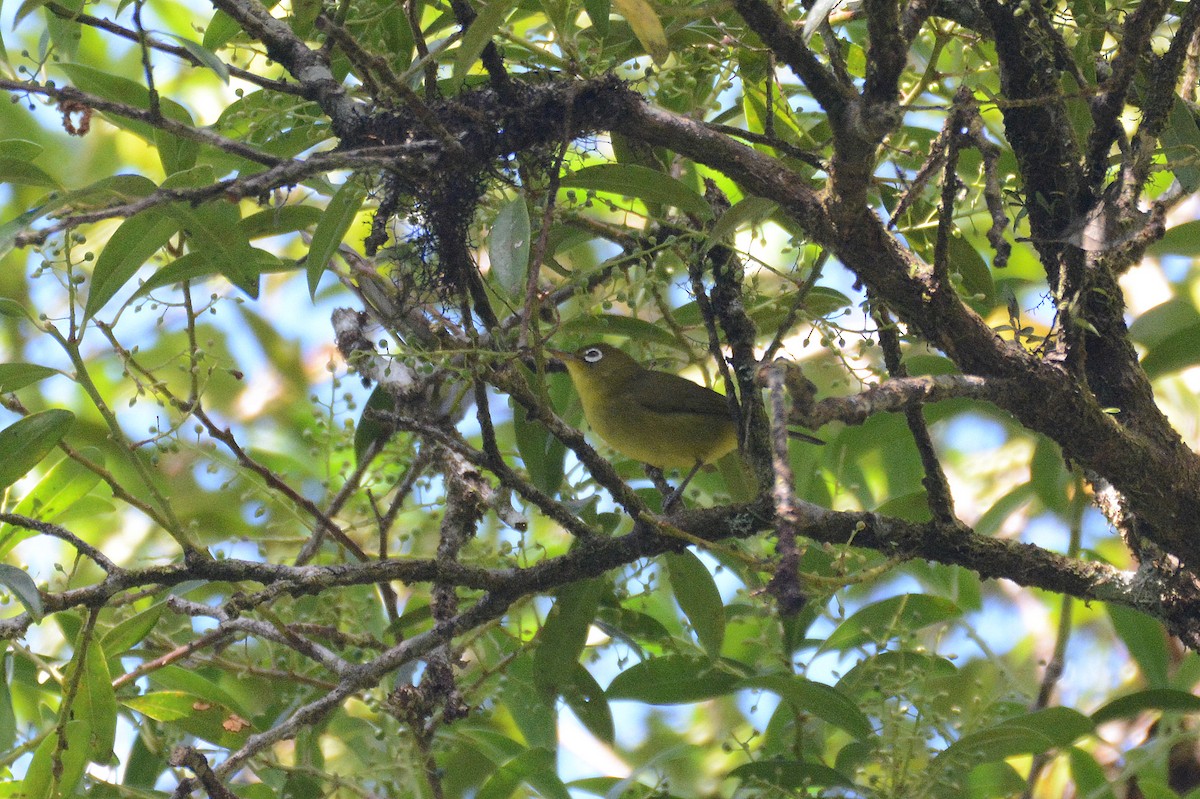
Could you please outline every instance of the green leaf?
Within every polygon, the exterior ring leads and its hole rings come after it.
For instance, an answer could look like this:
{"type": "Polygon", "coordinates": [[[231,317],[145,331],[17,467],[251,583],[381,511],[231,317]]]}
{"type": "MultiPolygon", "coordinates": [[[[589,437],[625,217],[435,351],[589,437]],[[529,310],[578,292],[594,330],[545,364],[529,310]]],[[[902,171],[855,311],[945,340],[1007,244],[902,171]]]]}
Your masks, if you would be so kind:
{"type": "Polygon", "coordinates": [[[856,701],[836,688],[792,675],[763,675],[750,677],[738,683],[738,688],[756,688],[772,692],[788,703],[796,714],[810,714],[852,734],[857,739],[864,740],[872,737],[874,732],[871,722],[859,708],[856,701]]]}
{"type": "Polygon", "coordinates": [[[1200,323],[1183,328],[1164,338],[1148,350],[1140,363],[1148,376],[1154,378],[1195,365],[1200,361],[1200,323]]]}
{"type": "MultiPolygon", "coordinates": [[[[791,760],[765,760],[743,764],[729,772],[728,777],[754,783],[764,783],[791,792],[816,786],[853,788],[854,784],[850,778],[838,771],[823,764],[809,761],[791,760]]],[[[803,796],[807,794],[800,793],[795,795],[803,796]]]]}
{"type": "Polygon", "coordinates": [[[669,553],[664,556],[664,560],[675,599],[687,617],[701,645],[712,659],[719,658],[724,640],[726,622],[724,605],[712,575],[696,555],[689,550],[678,553],[669,553]]]}
{"type": "Polygon", "coordinates": [[[10,253],[16,245],[16,240],[19,235],[24,232],[39,218],[56,210],[65,204],[61,196],[53,193],[45,198],[45,202],[27,211],[0,225],[0,258],[4,257],[10,253]]]}
{"type": "Polygon", "coordinates": [[[574,336],[583,337],[591,341],[609,335],[624,336],[634,341],[666,345],[680,351],[686,352],[686,345],[680,342],[675,335],[661,325],[634,318],[611,314],[578,316],[564,323],[561,328],[561,332],[574,336]]]}
{"type": "Polygon", "coordinates": [[[990,269],[982,256],[965,236],[951,234],[947,241],[947,252],[952,271],[958,272],[962,276],[963,286],[970,295],[982,295],[986,299],[991,299],[994,295],[994,284],[990,269]]]}
{"type": "Polygon", "coordinates": [[[11,157],[0,156],[0,184],[6,183],[36,186],[53,189],[60,189],[61,185],[58,180],[30,161],[11,157]]]}
{"type": "Polygon", "coordinates": [[[1167,166],[1174,174],[1185,194],[1194,193],[1200,186],[1200,128],[1186,102],[1176,96],[1160,138],[1167,161],[1167,166]]]}
{"type": "Polygon", "coordinates": [[[610,0],[584,0],[584,7],[593,28],[602,36],[606,35],[609,29],[611,8],[610,0]]]}
{"type": "Polygon", "coordinates": [[[49,3],[52,0],[23,0],[23,2],[18,6],[13,18],[13,28],[15,29],[25,17],[49,3]]]}
{"type": "Polygon", "coordinates": [[[615,732],[612,713],[603,689],[582,663],[575,662],[570,685],[563,685],[561,694],[567,706],[573,711],[580,721],[596,738],[609,744],[613,744],[615,732]]]}
{"type": "Polygon", "coordinates": [[[7,487],[22,477],[39,463],[57,444],[72,426],[75,417],[70,411],[53,409],[33,414],[21,419],[0,432],[0,487],[7,487]]]}
{"type": "Polygon", "coordinates": [[[153,604],[149,608],[121,621],[104,635],[101,642],[106,653],[111,657],[116,657],[123,654],[141,642],[149,634],[156,624],[166,606],[164,600],[153,604]]]}
{"type": "Polygon", "coordinates": [[[567,585],[559,591],[555,603],[538,635],[534,658],[533,680],[550,697],[560,693],[563,685],[573,681],[576,667],[586,642],[588,630],[596,615],[600,597],[605,588],[605,583],[597,578],[567,585]]]}
{"type": "Polygon", "coordinates": [[[524,198],[518,195],[501,207],[492,225],[487,241],[490,264],[501,287],[508,296],[520,301],[524,296],[530,261],[531,243],[531,229],[528,211],[524,198]]]}
{"type": "Polygon", "coordinates": [[[491,0],[476,17],[464,35],[455,55],[453,70],[453,81],[456,86],[460,84],[515,5],[515,0],[491,0]]]}
{"type": "Polygon", "coordinates": [[[179,223],[159,209],[153,209],[126,219],[113,234],[97,259],[92,275],[90,288],[85,306],[85,318],[94,317],[136,273],[145,262],[166,244],[179,229],[179,223]]]}
{"type": "Polygon", "coordinates": [[[285,234],[307,229],[319,223],[323,216],[323,211],[315,206],[305,205],[285,205],[256,213],[241,219],[238,224],[241,235],[248,239],[252,239],[285,234]]]}
{"type": "Polygon", "coordinates": [[[1164,236],[1148,248],[1148,253],[1158,256],[1165,255],[1176,255],[1190,257],[1200,256],[1200,220],[1192,220],[1175,225],[1167,230],[1164,236]]]}
{"type": "Polygon", "coordinates": [[[767,219],[778,210],[778,204],[771,200],[750,195],[738,202],[722,214],[711,228],[702,248],[702,254],[730,237],[745,224],[757,225],[767,219]]]}
{"type": "Polygon", "coordinates": [[[704,198],[680,181],[666,174],[643,166],[627,164],[601,164],[584,168],[563,178],[561,188],[579,188],[636,198],[645,202],[674,206],[685,212],[692,213],[706,219],[712,217],[712,210],[704,198]]]}
{"type": "Polygon", "coordinates": [[[906,594],[867,605],[842,622],[820,647],[819,652],[845,650],[873,642],[882,642],[905,632],[958,618],[962,612],[953,602],[941,597],[916,594],[906,594]]]}
{"type": "Polygon", "coordinates": [[[313,234],[306,263],[310,296],[314,296],[319,282],[329,262],[347,234],[366,198],[366,190],[356,181],[352,179],[346,181],[335,193],[330,200],[313,234]]]}
{"type": "Polygon", "coordinates": [[[875,509],[875,512],[883,516],[892,517],[915,523],[924,523],[933,518],[929,507],[927,492],[923,489],[902,495],[890,497],[875,509]]]}
{"type": "MultiPolygon", "coordinates": [[[[24,496],[12,512],[52,523],[68,510],[72,510],[81,499],[88,495],[100,479],[99,475],[73,459],[65,457],[49,468],[33,489],[24,496]]],[[[30,530],[13,526],[4,526],[0,528],[7,531],[0,538],[0,557],[4,557],[17,543],[37,533],[30,530]]],[[[103,466],[104,462],[103,452],[91,447],[84,447],[79,453],[93,463],[103,466]]]]}
{"type": "Polygon", "coordinates": [[[194,671],[174,666],[168,666],[155,670],[150,676],[151,682],[166,689],[184,691],[209,704],[218,705],[248,717],[251,713],[238,698],[212,680],[194,671]]]}
{"type": "Polygon", "coordinates": [[[59,373],[57,370],[36,364],[22,363],[0,363],[0,392],[5,393],[12,392],[59,373]]]}
{"type": "Polygon", "coordinates": [[[36,158],[45,150],[41,144],[32,141],[21,139],[6,139],[0,141],[0,158],[10,158],[31,161],[36,158]]]}
{"type": "Polygon", "coordinates": [[[87,764],[90,725],[83,718],[66,721],[64,740],[60,743],[57,726],[37,747],[21,784],[22,794],[21,799],[54,799],[73,795],[75,787],[81,779],[87,764]],[[56,768],[56,759],[62,768],[56,768]]]}
{"type": "Polygon", "coordinates": [[[1039,436],[1033,456],[1030,463],[1030,483],[1039,499],[1046,508],[1057,513],[1062,513],[1066,511],[1068,503],[1067,489],[1071,481],[1071,477],[1065,466],[1061,451],[1057,443],[1044,436],[1039,436]]]}
{"type": "Polygon", "coordinates": [[[28,318],[29,314],[25,306],[13,299],[0,297],[0,316],[12,318],[28,318]]]}
{"type": "Polygon", "coordinates": [[[186,50],[201,64],[215,73],[225,84],[229,84],[230,74],[227,65],[210,49],[202,44],[183,37],[168,33],[164,35],[176,40],[186,50]]]}
{"type": "Polygon", "coordinates": [[[18,567],[7,564],[0,563],[0,583],[15,595],[35,622],[40,622],[44,614],[44,609],[39,592],[35,583],[28,573],[18,567]]]}
{"type": "Polygon", "coordinates": [[[475,799],[508,799],[522,783],[530,785],[542,796],[548,799],[571,799],[566,787],[557,776],[557,766],[554,752],[544,748],[532,748],[526,750],[509,760],[493,773],[475,795],[475,799]]]}
{"type": "Polygon", "coordinates": [[[1146,682],[1153,688],[1165,688],[1169,683],[1169,664],[1171,657],[1166,633],[1159,622],[1141,612],[1119,605],[1110,603],[1105,606],[1116,633],[1139,666],[1146,682]]]}
{"type": "MultiPolygon", "coordinates": [[[[82,640],[77,643],[76,652],[85,652],[79,689],[72,709],[74,718],[84,718],[89,723],[88,760],[104,764],[112,762],[117,720],[117,704],[104,648],[100,641],[93,639],[87,643],[85,650],[82,640]]],[[[71,667],[78,668],[78,664],[74,660],[71,667]]]]}
{"type": "Polygon", "coordinates": [[[394,433],[392,425],[375,416],[371,412],[380,413],[392,412],[395,408],[395,400],[390,391],[383,385],[376,385],[363,406],[363,412],[355,428],[354,447],[357,465],[361,466],[365,458],[375,451],[372,446],[380,448],[384,446],[394,433]]]}
{"type": "Polygon", "coordinates": [[[837,682],[837,689],[843,694],[855,699],[877,693],[882,681],[892,682],[907,675],[918,675],[931,679],[953,678],[959,671],[948,659],[918,652],[900,650],[883,652],[862,659],[837,682]]]}
{"type": "Polygon", "coordinates": [[[220,746],[235,748],[241,745],[250,734],[250,728],[244,725],[244,716],[207,697],[181,690],[152,691],[141,696],[121,698],[121,705],[158,721],[171,723],[174,727],[220,746]]]}
{"type": "Polygon", "coordinates": [[[550,432],[541,422],[529,419],[523,408],[513,407],[513,427],[517,448],[530,479],[534,485],[547,494],[552,496],[559,491],[565,472],[566,446],[554,436],[550,432]]]}
{"type": "MultiPolygon", "coordinates": [[[[1011,764],[1002,761],[977,765],[968,772],[966,780],[966,792],[961,799],[995,799],[995,797],[1009,797],[1019,795],[1026,786],[1026,782],[1011,764]]],[[[1092,797],[1090,793],[1083,794],[1092,797]]]]}
{"type": "Polygon", "coordinates": [[[1070,745],[1079,738],[1094,731],[1095,724],[1086,716],[1066,707],[1052,707],[1009,720],[989,728],[963,736],[948,747],[934,759],[930,770],[941,768],[958,770],[963,762],[972,763],[1003,760],[1018,755],[1043,753],[1057,747],[1070,745]]]}
{"type": "Polygon", "coordinates": [[[736,688],[742,677],[725,669],[723,661],[714,662],[708,659],[676,655],[665,655],[638,663],[617,675],[610,684],[606,692],[609,700],[634,700],[650,704],[678,704],[696,702],[731,694],[736,688]]]}
{"type": "MultiPolygon", "coordinates": [[[[77,87],[85,91],[141,109],[150,109],[149,91],[139,83],[81,63],[61,63],[56,66],[63,70],[77,87]]],[[[172,175],[190,168],[195,164],[200,145],[192,140],[182,139],[142,121],[107,113],[105,117],[119,126],[132,132],[156,146],[165,174],[172,175]]],[[[164,117],[189,127],[195,126],[191,115],[183,106],[167,97],[159,97],[159,108],[164,117]]]]}
{"type": "Polygon", "coordinates": [[[8,676],[11,672],[12,657],[4,652],[0,657],[0,750],[11,750],[17,740],[18,724],[13,704],[13,693],[8,676]]]}
{"type": "Polygon", "coordinates": [[[1182,713],[1193,713],[1200,712],[1200,698],[1186,691],[1168,688],[1154,688],[1140,691],[1112,700],[1090,715],[1096,726],[1118,718],[1133,718],[1147,710],[1157,710],[1182,713]]]}
{"type": "Polygon", "coordinates": [[[1006,520],[1035,496],[1034,487],[1029,483],[1023,483],[996,501],[979,519],[974,526],[976,533],[982,536],[991,536],[997,533],[1006,520]]]}
{"type": "Polygon", "coordinates": [[[171,722],[190,716],[196,703],[202,701],[198,696],[182,691],[154,691],[142,695],[122,698],[121,704],[156,721],[171,722]]]}
{"type": "MultiPolygon", "coordinates": [[[[242,28],[240,24],[223,11],[217,10],[207,24],[202,39],[203,46],[214,52],[219,50],[236,36],[242,33],[242,28]]],[[[267,8],[273,7],[276,3],[266,2],[262,5],[267,8]]]]}
{"type": "MultiPolygon", "coordinates": [[[[230,268],[207,253],[193,251],[179,257],[147,278],[130,297],[131,301],[145,296],[156,289],[186,281],[199,281],[219,274],[229,277],[230,268]]],[[[252,296],[257,295],[257,280],[263,274],[291,271],[299,267],[293,262],[284,262],[270,252],[251,247],[239,262],[236,284],[252,296]]]]}
{"type": "MultiPolygon", "coordinates": [[[[164,214],[174,219],[187,236],[190,254],[213,263],[213,272],[221,274],[253,298],[257,298],[261,273],[277,268],[278,260],[275,256],[252,247],[240,228],[240,211],[236,205],[222,200],[216,200],[197,205],[185,202],[170,203],[162,208],[164,214]]],[[[204,165],[173,174],[163,182],[163,188],[172,189],[211,186],[215,179],[211,167],[204,165]]]]}

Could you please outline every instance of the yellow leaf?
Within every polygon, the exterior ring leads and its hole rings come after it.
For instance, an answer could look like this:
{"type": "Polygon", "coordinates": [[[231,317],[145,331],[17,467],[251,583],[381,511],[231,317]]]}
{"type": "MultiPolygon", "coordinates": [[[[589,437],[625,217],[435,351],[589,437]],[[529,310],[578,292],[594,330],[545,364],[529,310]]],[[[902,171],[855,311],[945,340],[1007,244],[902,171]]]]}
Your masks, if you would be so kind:
{"type": "Polygon", "coordinates": [[[662,65],[670,55],[670,49],[663,26],[657,14],[646,0],[611,0],[620,15],[624,17],[630,25],[633,32],[656,64],[662,65]]]}

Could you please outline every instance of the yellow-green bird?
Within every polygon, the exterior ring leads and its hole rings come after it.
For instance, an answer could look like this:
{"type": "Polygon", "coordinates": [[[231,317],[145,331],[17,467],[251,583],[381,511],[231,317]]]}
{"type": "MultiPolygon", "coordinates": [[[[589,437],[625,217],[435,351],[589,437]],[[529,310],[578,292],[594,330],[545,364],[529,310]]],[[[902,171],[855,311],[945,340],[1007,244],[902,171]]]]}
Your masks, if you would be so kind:
{"type": "Polygon", "coordinates": [[[656,467],[690,469],[717,460],[737,447],[738,435],[726,398],[716,392],[671,373],[644,368],[623,351],[606,344],[598,343],[584,346],[575,352],[549,351],[564,362],[581,401],[587,422],[605,442],[626,456],[656,467]]]}

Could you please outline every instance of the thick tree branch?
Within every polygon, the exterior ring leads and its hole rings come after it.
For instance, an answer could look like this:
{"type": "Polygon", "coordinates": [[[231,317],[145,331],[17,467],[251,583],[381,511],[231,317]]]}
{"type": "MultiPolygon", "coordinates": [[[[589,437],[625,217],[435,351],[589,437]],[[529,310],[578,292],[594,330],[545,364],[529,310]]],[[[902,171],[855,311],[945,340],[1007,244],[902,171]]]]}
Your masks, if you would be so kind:
{"type": "Polygon", "coordinates": [[[318,103],[331,121],[335,134],[342,138],[353,138],[366,115],[366,107],[356,102],[347,92],[341,82],[334,75],[320,53],[309,48],[284,22],[273,17],[263,5],[255,0],[212,0],[213,6],[229,15],[249,34],[263,42],[271,59],[281,64],[302,86],[306,97],[318,103]]]}
{"type": "Polygon", "coordinates": [[[1145,0],[1133,8],[1125,17],[1122,27],[1122,33],[1116,54],[1109,62],[1111,74],[1102,84],[1090,103],[1093,127],[1089,135],[1085,170],[1086,178],[1093,191],[1098,192],[1107,173],[1110,149],[1123,132],[1120,128],[1120,117],[1128,99],[1129,91],[1140,66],[1144,63],[1149,51],[1151,37],[1169,4],[1169,0],[1145,0]]]}

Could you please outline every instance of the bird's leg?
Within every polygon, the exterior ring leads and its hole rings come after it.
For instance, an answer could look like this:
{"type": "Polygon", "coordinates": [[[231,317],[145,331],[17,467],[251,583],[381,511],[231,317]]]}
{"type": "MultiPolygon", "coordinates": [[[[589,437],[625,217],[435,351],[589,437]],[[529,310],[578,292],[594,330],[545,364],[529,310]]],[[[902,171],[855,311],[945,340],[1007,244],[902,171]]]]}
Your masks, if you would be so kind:
{"type": "Polygon", "coordinates": [[[663,514],[669,514],[673,509],[674,505],[680,501],[686,487],[702,466],[703,462],[698,460],[678,486],[663,503],[663,514]]]}
{"type": "Polygon", "coordinates": [[[673,490],[667,481],[661,468],[646,464],[644,468],[647,475],[655,487],[664,499],[673,493],[673,490]]]}

